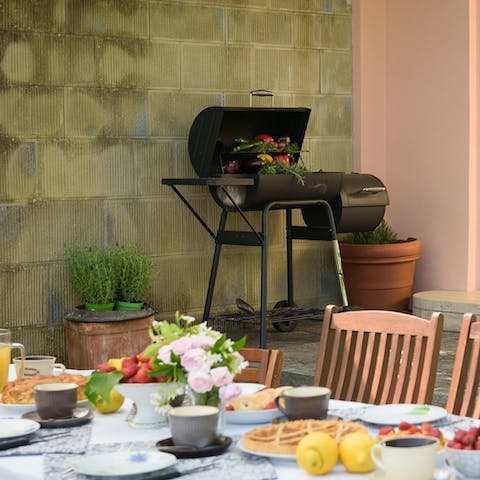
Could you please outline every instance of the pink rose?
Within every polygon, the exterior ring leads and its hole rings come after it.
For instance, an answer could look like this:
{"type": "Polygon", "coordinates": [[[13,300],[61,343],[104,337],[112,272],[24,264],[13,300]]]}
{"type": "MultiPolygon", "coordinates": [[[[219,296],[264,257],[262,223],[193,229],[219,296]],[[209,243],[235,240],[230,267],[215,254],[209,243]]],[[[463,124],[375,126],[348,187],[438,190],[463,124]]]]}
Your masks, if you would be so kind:
{"type": "Polygon", "coordinates": [[[229,384],[233,381],[233,375],[229,372],[228,367],[222,366],[220,367],[214,368],[209,372],[212,378],[215,386],[220,387],[229,384]]]}
{"type": "Polygon", "coordinates": [[[202,371],[197,371],[189,374],[188,379],[188,383],[191,388],[196,392],[200,393],[204,393],[208,392],[212,389],[213,385],[213,379],[209,374],[202,371]]]}
{"type": "Polygon", "coordinates": [[[170,363],[171,361],[171,354],[172,348],[171,350],[171,345],[164,345],[159,349],[157,354],[157,358],[164,363],[170,363]]]}
{"type": "Polygon", "coordinates": [[[171,347],[173,351],[177,356],[181,356],[182,355],[190,349],[192,348],[192,342],[190,338],[191,337],[181,337],[170,344],[171,347]]]}
{"type": "Polygon", "coordinates": [[[201,369],[205,367],[205,363],[202,357],[205,352],[200,348],[194,348],[187,351],[181,358],[180,362],[183,367],[189,372],[201,369]]]}
{"type": "Polygon", "coordinates": [[[237,397],[241,394],[241,388],[238,384],[232,383],[228,385],[220,387],[219,392],[220,400],[223,402],[227,402],[237,397]]]}
{"type": "Polygon", "coordinates": [[[200,334],[196,335],[191,336],[192,348],[201,348],[208,349],[212,347],[214,345],[215,341],[211,336],[200,334]]]}

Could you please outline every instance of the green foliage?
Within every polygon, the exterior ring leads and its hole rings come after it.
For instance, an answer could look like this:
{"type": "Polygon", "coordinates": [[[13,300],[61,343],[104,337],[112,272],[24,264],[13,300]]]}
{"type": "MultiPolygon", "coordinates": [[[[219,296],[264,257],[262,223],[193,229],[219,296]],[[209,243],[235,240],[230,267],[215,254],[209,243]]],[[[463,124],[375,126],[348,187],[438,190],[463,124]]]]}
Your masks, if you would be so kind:
{"type": "Polygon", "coordinates": [[[111,259],[115,273],[116,285],[116,299],[130,302],[139,302],[143,301],[151,285],[152,263],[151,259],[142,253],[134,246],[122,246],[112,245],[107,248],[107,252],[111,259]]]}
{"type": "Polygon", "coordinates": [[[112,244],[105,247],[70,246],[65,248],[67,270],[74,289],[81,297],[84,303],[110,303],[117,299],[129,302],[142,301],[151,284],[152,264],[151,259],[144,255],[135,246],[121,246],[112,244]]]}
{"type": "Polygon", "coordinates": [[[341,240],[345,243],[360,244],[387,244],[394,243],[399,240],[397,234],[388,224],[384,219],[374,230],[366,232],[355,232],[346,236],[341,240]]]}
{"type": "Polygon", "coordinates": [[[74,289],[82,299],[84,303],[101,304],[113,303],[114,299],[116,285],[112,265],[102,249],[96,247],[78,246],[71,246],[65,248],[67,270],[74,289]]]}
{"type": "Polygon", "coordinates": [[[278,161],[265,164],[263,168],[258,172],[261,174],[266,174],[270,175],[275,174],[293,174],[300,184],[305,184],[303,176],[309,171],[303,166],[298,164],[288,166],[283,163],[278,161]]]}
{"type": "Polygon", "coordinates": [[[85,387],[85,395],[94,405],[98,398],[107,399],[110,397],[110,393],[113,387],[119,383],[123,376],[121,372],[115,370],[107,373],[97,371],[93,371],[85,387]]]}

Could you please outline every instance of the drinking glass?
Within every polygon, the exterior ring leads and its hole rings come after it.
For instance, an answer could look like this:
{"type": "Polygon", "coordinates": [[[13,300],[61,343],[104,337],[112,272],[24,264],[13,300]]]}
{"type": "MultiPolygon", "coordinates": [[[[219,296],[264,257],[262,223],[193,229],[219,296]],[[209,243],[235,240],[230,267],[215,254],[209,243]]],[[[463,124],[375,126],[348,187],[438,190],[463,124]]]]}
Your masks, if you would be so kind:
{"type": "Polygon", "coordinates": [[[19,348],[22,360],[21,370],[21,374],[20,379],[23,375],[25,353],[23,344],[11,342],[11,332],[6,329],[0,329],[0,394],[8,380],[8,376],[9,368],[11,357],[11,348],[19,348]]]}

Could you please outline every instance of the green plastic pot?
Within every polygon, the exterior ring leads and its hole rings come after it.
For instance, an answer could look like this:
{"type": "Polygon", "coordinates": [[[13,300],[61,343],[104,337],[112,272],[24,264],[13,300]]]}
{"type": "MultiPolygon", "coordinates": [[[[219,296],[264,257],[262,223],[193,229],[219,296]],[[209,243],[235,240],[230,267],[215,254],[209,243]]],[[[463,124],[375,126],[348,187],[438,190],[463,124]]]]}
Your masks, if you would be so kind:
{"type": "Polygon", "coordinates": [[[115,305],[114,301],[113,303],[103,304],[97,304],[85,303],[85,308],[86,310],[97,311],[106,311],[113,310],[115,305]]]}
{"type": "Polygon", "coordinates": [[[140,310],[143,308],[144,302],[132,302],[120,301],[116,301],[115,304],[115,309],[119,311],[129,311],[140,310]]]}

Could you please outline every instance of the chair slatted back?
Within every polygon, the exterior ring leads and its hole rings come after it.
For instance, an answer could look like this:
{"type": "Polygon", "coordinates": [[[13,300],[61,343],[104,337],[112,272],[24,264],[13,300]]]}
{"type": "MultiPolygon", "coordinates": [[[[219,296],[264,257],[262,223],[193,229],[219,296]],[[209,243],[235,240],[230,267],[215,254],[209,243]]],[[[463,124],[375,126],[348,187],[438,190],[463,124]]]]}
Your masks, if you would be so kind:
{"type": "Polygon", "coordinates": [[[339,307],[329,305],[325,311],[321,334],[318,359],[313,384],[329,387],[332,391],[331,397],[335,399],[358,401],[374,404],[399,403],[431,403],[437,370],[443,324],[443,315],[435,312],[429,320],[399,312],[368,310],[342,312],[339,307]]]}
{"type": "Polygon", "coordinates": [[[468,313],[463,316],[452,373],[452,378],[449,391],[446,408],[449,413],[472,417],[477,419],[480,418],[480,322],[477,322],[475,314],[468,313]]]}
{"type": "Polygon", "coordinates": [[[243,348],[239,351],[249,363],[249,366],[243,370],[240,374],[235,377],[235,381],[242,382],[249,382],[265,384],[268,387],[279,387],[284,358],[284,353],[279,350],[272,350],[256,348],[243,348]]]}

